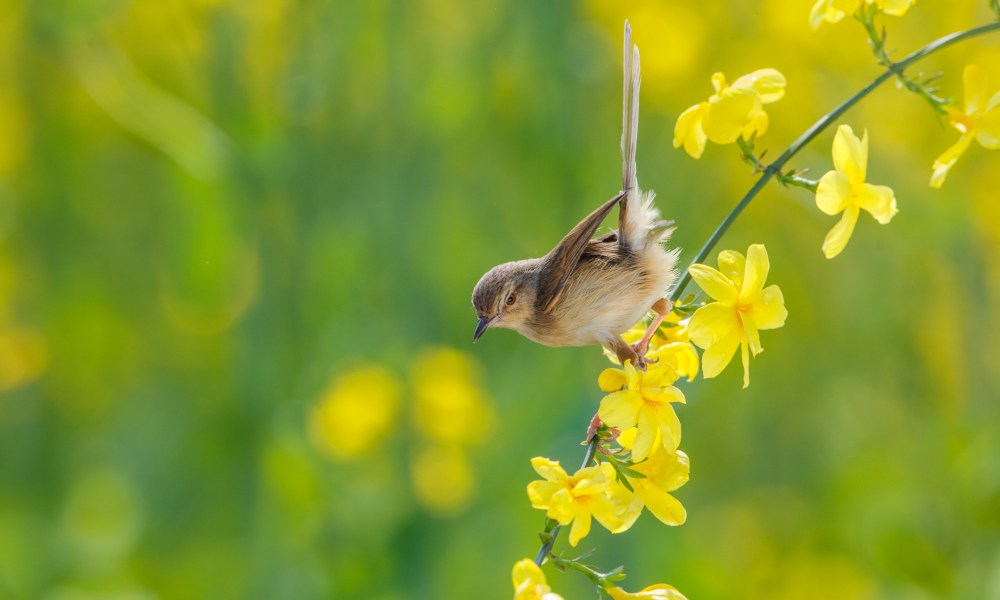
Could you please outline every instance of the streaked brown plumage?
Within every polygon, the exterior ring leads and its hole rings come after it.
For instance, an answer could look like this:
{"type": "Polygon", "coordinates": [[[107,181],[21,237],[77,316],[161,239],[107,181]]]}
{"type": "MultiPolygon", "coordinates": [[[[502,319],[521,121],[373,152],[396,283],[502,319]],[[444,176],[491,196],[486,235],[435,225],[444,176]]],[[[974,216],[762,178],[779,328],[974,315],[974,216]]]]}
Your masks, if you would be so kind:
{"type": "Polygon", "coordinates": [[[653,309],[657,312],[656,326],[670,307],[663,297],[674,278],[677,250],[667,251],[662,247],[672,230],[669,222],[660,220],[658,210],[653,207],[654,192],[641,192],[637,183],[635,157],[637,135],[640,76],[639,51],[631,42],[631,28],[625,22],[622,155],[623,159],[623,191],[603,204],[572,229],[553,250],[543,257],[506,263],[493,268],[482,277],[473,291],[472,302],[479,318],[474,341],[489,327],[511,328],[537,343],[549,346],[573,346],[601,344],[613,351],[621,361],[628,359],[640,364],[653,327],[636,347],[627,344],[620,335],[653,309]],[[619,228],[597,238],[591,238],[615,206],[619,207],[619,228]]]}

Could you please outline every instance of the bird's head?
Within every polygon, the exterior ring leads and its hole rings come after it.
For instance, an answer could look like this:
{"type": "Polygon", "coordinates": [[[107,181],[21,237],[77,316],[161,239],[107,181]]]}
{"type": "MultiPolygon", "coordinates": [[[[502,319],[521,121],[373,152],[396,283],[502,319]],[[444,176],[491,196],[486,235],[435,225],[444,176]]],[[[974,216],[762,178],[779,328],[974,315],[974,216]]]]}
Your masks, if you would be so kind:
{"type": "Polygon", "coordinates": [[[489,327],[501,327],[520,330],[534,314],[538,283],[537,259],[506,263],[495,267],[486,273],[475,286],[472,296],[472,303],[478,317],[478,321],[473,338],[474,343],[489,327]]]}

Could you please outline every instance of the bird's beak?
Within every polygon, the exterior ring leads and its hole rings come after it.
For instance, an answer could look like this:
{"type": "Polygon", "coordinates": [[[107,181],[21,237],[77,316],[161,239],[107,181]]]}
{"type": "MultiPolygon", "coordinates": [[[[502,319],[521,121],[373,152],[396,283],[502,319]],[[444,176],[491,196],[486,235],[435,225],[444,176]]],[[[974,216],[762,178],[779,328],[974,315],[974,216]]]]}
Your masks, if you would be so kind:
{"type": "Polygon", "coordinates": [[[473,339],[474,344],[488,328],[491,323],[493,319],[483,316],[479,318],[474,334],[473,339]]]}

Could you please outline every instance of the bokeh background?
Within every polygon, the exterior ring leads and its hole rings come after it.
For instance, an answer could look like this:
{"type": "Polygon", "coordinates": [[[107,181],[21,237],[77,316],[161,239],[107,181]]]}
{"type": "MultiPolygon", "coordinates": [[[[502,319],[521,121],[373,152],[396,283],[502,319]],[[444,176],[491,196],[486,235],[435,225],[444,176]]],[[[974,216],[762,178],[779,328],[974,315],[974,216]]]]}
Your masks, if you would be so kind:
{"type": "MultiPolygon", "coordinates": [[[[860,26],[849,20],[812,32],[806,23],[812,1],[527,2],[248,0],[9,0],[0,5],[0,597],[21,599],[316,598],[509,598],[511,564],[536,552],[543,517],[526,499],[530,457],[544,454],[573,468],[583,456],[579,442],[600,397],[595,377],[607,363],[597,348],[544,349],[506,331],[490,332],[473,348],[470,290],[494,263],[545,253],[578,219],[619,189],[621,22],[630,17],[644,63],[638,176],[677,226],[684,264],[754,179],[733,148],[711,146],[700,162],[671,147],[673,123],[680,111],[710,95],[709,75],[774,67],[788,75],[787,97],[769,108],[772,126],[759,145],[775,156],[808,125],[877,74],[860,26]]],[[[842,121],[872,136],[869,181],[894,187],[901,213],[885,227],[864,215],[844,255],[827,262],[819,246],[835,219],[818,212],[809,193],[770,185],[736,224],[721,247],[765,243],[790,314],[784,329],[765,333],[748,391],[735,364],[720,377],[683,386],[689,402],[680,411],[693,477],[677,494],[690,512],[686,525],[668,529],[646,513],[631,531],[615,537],[597,529],[575,552],[597,548],[591,562],[606,569],[625,563],[629,589],[669,582],[692,598],[1000,598],[1000,154],[973,145],[938,192],[927,187],[931,162],[958,137],[917,98],[887,84],[842,121]]],[[[937,37],[990,20],[986,1],[921,2],[903,18],[882,18],[899,56],[937,37]]],[[[961,69],[970,61],[985,67],[1000,88],[1000,34],[955,46],[919,64],[924,74],[942,72],[942,93],[961,98],[961,69]]],[[[830,130],[793,162],[817,176],[830,168],[830,130]]],[[[595,597],[581,576],[546,568],[551,585],[567,599],[595,597]]]]}

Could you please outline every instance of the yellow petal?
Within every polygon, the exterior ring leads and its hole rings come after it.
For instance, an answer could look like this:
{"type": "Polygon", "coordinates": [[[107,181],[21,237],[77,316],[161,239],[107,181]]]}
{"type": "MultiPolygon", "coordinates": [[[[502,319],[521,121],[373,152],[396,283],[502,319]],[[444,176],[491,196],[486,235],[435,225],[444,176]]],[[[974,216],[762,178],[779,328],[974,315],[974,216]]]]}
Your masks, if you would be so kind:
{"type": "MultiPolygon", "coordinates": [[[[674,452],[680,445],[682,434],[681,424],[672,406],[668,404],[658,407],[645,407],[640,413],[648,410],[651,423],[655,421],[658,426],[661,443],[664,449],[670,452],[674,452]]],[[[651,446],[650,452],[653,451],[654,442],[651,446]]]]}
{"type": "Polygon", "coordinates": [[[746,269],[742,286],[739,297],[741,299],[747,299],[759,293],[762,288],[767,276],[769,269],[769,261],[766,249],[762,244],[753,244],[748,249],[746,261],[746,269]]]}
{"type": "Polygon", "coordinates": [[[985,71],[976,65],[966,65],[963,73],[964,93],[964,106],[966,114],[971,115],[983,112],[985,110],[988,96],[987,87],[987,76],[985,71]]]}
{"type": "Polygon", "coordinates": [[[752,318],[758,329],[762,330],[773,329],[783,326],[787,317],[787,312],[781,290],[776,284],[763,289],[751,305],[751,309],[747,314],[752,318]]]}
{"type": "Polygon", "coordinates": [[[740,252],[733,250],[725,250],[720,252],[717,259],[719,270],[724,276],[732,281],[735,285],[737,290],[741,289],[746,267],[746,259],[740,252]]]}
{"type": "Polygon", "coordinates": [[[810,13],[809,20],[810,25],[813,29],[817,29],[822,23],[824,21],[828,0],[818,0],[813,6],[810,13]]]}
{"type": "Polygon", "coordinates": [[[726,83],[725,75],[721,72],[715,72],[711,77],[711,81],[714,91],[718,94],[728,87],[726,83]]]}
{"type": "Polygon", "coordinates": [[[635,425],[639,411],[643,403],[642,398],[638,392],[633,390],[616,392],[604,397],[600,404],[598,414],[602,421],[612,427],[625,428],[635,425]]]}
{"type": "Polygon", "coordinates": [[[745,314],[742,320],[742,324],[749,347],[755,356],[763,350],[760,343],[758,329],[752,318],[745,314]]]}
{"type": "Polygon", "coordinates": [[[645,505],[655,517],[665,524],[675,526],[684,523],[686,519],[686,510],[678,500],[665,491],[647,482],[634,482],[637,492],[645,505]]]}
{"type": "Polygon", "coordinates": [[[603,590],[614,600],[687,600],[675,587],[664,584],[656,584],[647,587],[638,592],[630,593],[618,587],[603,590]]]}
{"type": "MultiPolygon", "coordinates": [[[[979,119],[976,129],[976,139],[979,144],[988,149],[995,149],[1000,148],[1000,110],[992,110],[992,112],[988,112],[979,119]]],[[[1000,99],[1000,92],[993,98],[1000,99]]]]}
{"type": "Polygon", "coordinates": [[[581,511],[573,521],[573,524],[570,532],[569,539],[571,546],[576,546],[580,540],[584,538],[589,533],[591,526],[591,514],[588,512],[583,512],[581,511]]]}
{"type": "Polygon", "coordinates": [[[575,501],[567,489],[563,487],[552,495],[551,503],[547,511],[547,516],[556,520],[563,526],[567,525],[576,517],[577,511],[575,501]]]}
{"type": "Polygon", "coordinates": [[[512,571],[512,577],[514,588],[519,589],[523,583],[529,583],[532,585],[542,584],[543,585],[547,583],[545,576],[541,569],[531,559],[525,558],[515,564],[512,571]]]}
{"type": "Polygon", "coordinates": [[[635,522],[641,513],[643,506],[642,499],[619,483],[615,482],[608,491],[607,497],[614,513],[608,518],[604,511],[603,504],[593,511],[595,518],[612,533],[620,533],[629,529],[635,522]]]}
{"type": "Polygon", "coordinates": [[[638,423],[636,437],[632,446],[632,459],[635,461],[641,461],[646,459],[649,455],[656,440],[656,434],[658,430],[655,423],[650,419],[651,415],[649,411],[640,409],[638,417],[638,423]]]}
{"type": "Polygon", "coordinates": [[[850,182],[846,175],[838,171],[829,171],[819,181],[816,194],[816,202],[819,209],[829,215],[836,215],[843,211],[851,195],[850,182]]]}
{"type": "Polygon", "coordinates": [[[773,103],[783,97],[787,83],[784,75],[775,69],[771,68],[761,69],[740,77],[732,83],[732,87],[751,87],[757,92],[763,104],[773,103]]]}
{"type": "Polygon", "coordinates": [[[728,303],[735,302],[738,297],[738,289],[730,279],[726,277],[719,271],[702,264],[695,264],[688,268],[692,278],[698,285],[703,290],[712,298],[718,301],[728,303]]]}
{"type": "Polygon", "coordinates": [[[767,114],[764,110],[760,110],[751,116],[749,120],[742,130],[741,135],[744,139],[750,139],[753,135],[758,138],[762,136],[767,132],[769,125],[769,118],[767,114]]]}
{"type": "Polygon", "coordinates": [[[550,481],[545,481],[537,480],[529,483],[527,487],[527,492],[533,508],[540,509],[549,509],[553,504],[553,497],[558,491],[566,489],[563,484],[550,481]]]}
{"type": "Polygon", "coordinates": [[[718,303],[710,303],[698,309],[692,317],[689,323],[689,336],[692,342],[703,349],[708,349],[718,343],[719,340],[727,336],[734,329],[739,328],[739,323],[735,306],[718,303]]]}
{"type": "Polygon", "coordinates": [[[572,495],[576,498],[603,493],[607,488],[610,482],[615,476],[613,468],[607,463],[601,463],[601,464],[580,469],[574,474],[573,479],[576,482],[571,491],[572,495]]]}
{"type": "Polygon", "coordinates": [[[743,389],[746,389],[749,385],[749,359],[750,361],[748,345],[745,339],[741,343],[742,362],[744,371],[743,389]]]}
{"type": "Polygon", "coordinates": [[[553,461],[544,457],[535,457],[531,459],[531,464],[535,471],[547,481],[562,482],[567,478],[567,474],[558,461],[553,461]]]}
{"type": "Polygon", "coordinates": [[[841,125],[836,133],[832,151],[835,168],[846,175],[851,183],[860,183],[864,182],[866,175],[868,151],[868,135],[866,130],[860,140],[848,125],[841,125]]]}
{"type": "Polygon", "coordinates": [[[614,392],[622,389],[627,383],[627,379],[624,372],[619,369],[609,368],[602,371],[599,377],[598,383],[601,390],[607,392],[614,392]]]}
{"type": "Polygon", "coordinates": [[[678,118],[675,127],[673,142],[675,148],[682,146],[689,155],[696,159],[700,158],[704,151],[707,138],[702,124],[708,103],[702,102],[685,110],[678,118]]]}
{"type": "Polygon", "coordinates": [[[752,116],[758,113],[761,105],[760,98],[756,91],[751,88],[735,88],[729,87],[711,98],[702,125],[705,133],[709,140],[718,144],[726,144],[735,142],[752,116]]]}
{"type": "Polygon", "coordinates": [[[944,182],[949,171],[969,146],[975,134],[974,133],[964,133],[954,145],[950,147],[936,159],[933,165],[933,171],[930,182],[931,187],[936,188],[940,188],[944,182]]]}
{"type": "Polygon", "coordinates": [[[702,356],[702,367],[703,377],[708,378],[712,378],[718,375],[730,362],[743,336],[743,329],[737,326],[733,328],[727,335],[719,340],[704,352],[702,356]]]}
{"type": "Polygon", "coordinates": [[[856,201],[860,207],[868,212],[881,224],[887,224],[898,212],[895,196],[892,189],[886,186],[880,186],[869,184],[863,184],[860,189],[856,197],[856,201]]]}
{"type": "Polygon", "coordinates": [[[826,258],[831,259],[840,254],[848,242],[852,234],[856,224],[859,213],[859,208],[853,204],[847,206],[840,221],[828,232],[823,244],[822,249],[826,258]]]}
{"type": "Polygon", "coordinates": [[[905,14],[913,3],[913,0],[876,0],[876,4],[884,13],[895,16],[901,16],[905,14]]]}

